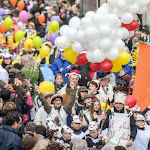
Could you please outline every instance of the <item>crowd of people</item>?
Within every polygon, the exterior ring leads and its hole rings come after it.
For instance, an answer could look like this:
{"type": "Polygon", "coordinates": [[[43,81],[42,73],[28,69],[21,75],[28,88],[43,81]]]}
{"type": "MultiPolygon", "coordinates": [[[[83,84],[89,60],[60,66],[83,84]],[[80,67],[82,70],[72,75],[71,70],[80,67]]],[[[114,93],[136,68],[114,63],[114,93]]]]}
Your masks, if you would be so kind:
{"type": "Polygon", "coordinates": [[[143,111],[136,104],[132,109],[125,105],[127,95],[132,95],[134,84],[134,80],[136,73],[136,67],[139,44],[139,41],[149,42],[148,28],[142,25],[139,29],[135,31],[134,35],[125,40],[126,47],[126,51],[130,52],[132,59],[129,64],[125,65],[118,73],[108,72],[92,72],[90,69],[90,62],[82,66],[72,65],[69,61],[65,59],[64,53],[64,49],[58,48],[49,41],[49,26],[51,17],[56,15],[60,17],[60,26],[68,24],[70,19],[74,16],[82,17],[79,13],[79,7],[80,1],[76,0],[72,7],[66,0],[57,0],[57,3],[44,2],[44,0],[24,0],[25,4],[24,10],[28,11],[29,15],[28,23],[24,24],[18,19],[19,11],[16,7],[12,7],[9,1],[5,0],[1,2],[1,7],[5,9],[5,15],[0,18],[1,24],[6,17],[10,16],[13,21],[13,26],[4,34],[0,34],[0,124],[0,150],[89,150],[140,150],[146,150],[150,149],[150,105],[143,111]],[[35,59],[39,53],[38,49],[32,46],[26,47],[23,42],[29,38],[33,38],[38,35],[42,38],[42,44],[47,46],[52,50],[48,57],[49,58],[35,59]],[[16,30],[21,30],[25,32],[25,37],[19,44],[11,38],[16,30]],[[47,86],[51,81],[51,91],[48,91],[46,86],[44,93],[40,86],[44,81],[47,86]],[[45,22],[41,24],[38,21],[38,17],[41,13],[46,17],[45,22]],[[30,5],[33,5],[31,9],[30,5]],[[135,51],[137,55],[135,56],[135,51]]]}

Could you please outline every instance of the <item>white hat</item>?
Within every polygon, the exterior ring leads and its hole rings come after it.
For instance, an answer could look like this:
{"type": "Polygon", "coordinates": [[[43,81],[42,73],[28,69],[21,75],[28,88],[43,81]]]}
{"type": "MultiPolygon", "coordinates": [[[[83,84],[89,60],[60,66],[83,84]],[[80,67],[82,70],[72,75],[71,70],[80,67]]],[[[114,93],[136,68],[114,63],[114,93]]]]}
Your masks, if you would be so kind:
{"type": "Polygon", "coordinates": [[[145,122],[145,117],[144,116],[140,114],[141,115],[137,115],[136,121],[144,120],[145,122]]]}
{"type": "Polygon", "coordinates": [[[90,82],[92,81],[96,83],[99,88],[100,84],[100,81],[98,80],[92,80],[88,82],[87,86],[89,86],[90,82]]]}
{"type": "Polygon", "coordinates": [[[147,115],[146,117],[146,121],[150,121],[150,115],[147,115]]]}
{"type": "Polygon", "coordinates": [[[50,121],[47,126],[48,126],[48,129],[54,131],[58,130],[60,128],[58,126],[53,123],[55,122],[50,121]]]}
{"type": "Polygon", "coordinates": [[[60,53],[61,52],[65,50],[63,48],[59,48],[60,53]]]}
{"type": "Polygon", "coordinates": [[[51,121],[55,121],[55,118],[58,116],[56,114],[52,114],[51,116],[46,119],[46,121],[47,123],[51,121]]]}
{"type": "Polygon", "coordinates": [[[91,121],[89,125],[88,130],[97,130],[99,128],[97,122],[93,121],[91,121]]]}
{"type": "Polygon", "coordinates": [[[130,109],[132,112],[140,112],[141,110],[141,108],[137,105],[134,106],[134,107],[130,109]]]}
{"type": "Polygon", "coordinates": [[[73,118],[72,124],[73,123],[81,123],[81,121],[78,115],[74,115],[73,118]]]}
{"type": "Polygon", "coordinates": [[[8,71],[7,73],[6,69],[4,69],[0,64],[0,80],[5,81],[3,82],[8,82],[9,78],[8,71]]]}
{"type": "Polygon", "coordinates": [[[2,53],[2,58],[12,58],[13,55],[12,55],[8,52],[4,53],[2,53]]]}
{"type": "Polygon", "coordinates": [[[66,125],[65,125],[61,128],[64,129],[64,133],[69,133],[70,134],[71,133],[72,135],[73,131],[73,130],[66,125]]]}
{"type": "Polygon", "coordinates": [[[115,99],[114,103],[120,102],[119,103],[125,104],[126,98],[126,94],[119,92],[115,94],[115,99]]]}

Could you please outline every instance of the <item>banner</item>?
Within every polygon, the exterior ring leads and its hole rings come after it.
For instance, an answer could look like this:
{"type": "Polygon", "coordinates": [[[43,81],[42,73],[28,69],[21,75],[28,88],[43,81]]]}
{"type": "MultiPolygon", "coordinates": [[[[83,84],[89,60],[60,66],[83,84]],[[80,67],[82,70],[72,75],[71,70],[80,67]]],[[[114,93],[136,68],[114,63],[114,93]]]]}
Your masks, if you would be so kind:
{"type": "Polygon", "coordinates": [[[150,46],[148,44],[144,43],[140,43],[139,50],[137,66],[136,71],[135,80],[134,84],[133,95],[136,97],[137,101],[137,105],[141,107],[142,111],[143,110],[148,106],[150,105],[150,46]]]}

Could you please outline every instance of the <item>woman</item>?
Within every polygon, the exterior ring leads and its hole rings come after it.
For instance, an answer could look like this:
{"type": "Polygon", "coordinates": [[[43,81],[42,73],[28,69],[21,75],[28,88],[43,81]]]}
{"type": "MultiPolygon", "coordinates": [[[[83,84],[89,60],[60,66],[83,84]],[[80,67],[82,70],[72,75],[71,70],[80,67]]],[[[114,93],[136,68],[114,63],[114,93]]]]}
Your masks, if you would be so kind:
{"type": "Polygon", "coordinates": [[[90,112],[87,116],[87,118],[89,122],[94,121],[98,123],[99,124],[100,124],[102,111],[101,108],[101,106],[99,100],[95,98],[94,100],[93,98],[90,108],[90,112]]]}
{"type": "Polygon", "coordinates": [[[7,66],[10,65],[11,65],[12,61],[12,55],[11,54],[7,52],[8,53],[2,54],[3,61],[2,65],[4,69],[5,67],[5,70],[7,66]]]}
{"type": "Polygon", "coordinates": [[[72,114],[77,115],[79,114],[80,110],[82,110],[82,109],[84,105],[84,96],[88,94],[88,90],[87,87],[83,86],[81,86],[78,91],[78,98],[75,102],[74,106],[72,108],[72,114]]]}
{"type": "Polygon", "coordinates": [[[100,82],[97,80],[92,80],[88,83],[89,91],[90,93],[100,100],[100,95],[99,91],[98,91],[100,86],[100,82]]]}
{"type": "Polygon", "coordinates": [[[22,71],[26,76],[27,77],[30,79],[30,83],[32,84],[33,88],[37,82],[39,83],[43,81],[44,81],[43,75],[42,74],[38,68],[35,59],[34,61],[34,57],[31,55],[28,54],[26,55],[21,56],[21,63],[24,67],[23,66],[22,71]]]}
{"type": "Polygon", "coordinates": [[[54,82],[55,88],[55,93],[56,93],[64,86],[63,82],[63,78],[62,74],[58,73],[55,75],[55,84],[54,82]]]}

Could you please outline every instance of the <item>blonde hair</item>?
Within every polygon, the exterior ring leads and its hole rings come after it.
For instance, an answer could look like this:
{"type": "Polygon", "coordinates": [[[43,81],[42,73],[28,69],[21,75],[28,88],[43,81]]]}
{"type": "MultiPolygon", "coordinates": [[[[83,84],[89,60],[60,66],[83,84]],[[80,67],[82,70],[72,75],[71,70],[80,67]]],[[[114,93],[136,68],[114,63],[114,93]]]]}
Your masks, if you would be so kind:
{"type": "Polygon", "coordinates": [[[3,106],[5,107],[3,108],[6,113],[8,113],[10,111],[16,111],[16,106],[14,102],[5,102],[7,103],[3,106]]]}
{"type": "Polygon", "coordinates": [[[49,141],[48,139],[42,139],[38,140],[38,141],[32,150],[45,150],[48,145],[49,141]]]}
{"type": "Polygon", "coordinates": [[[24,68],[32,70],[30,71],[32,72],[38,69],[37,64],[33,56],[29,54],[21,56],[21,58],[24,63],[24,68]]]}

